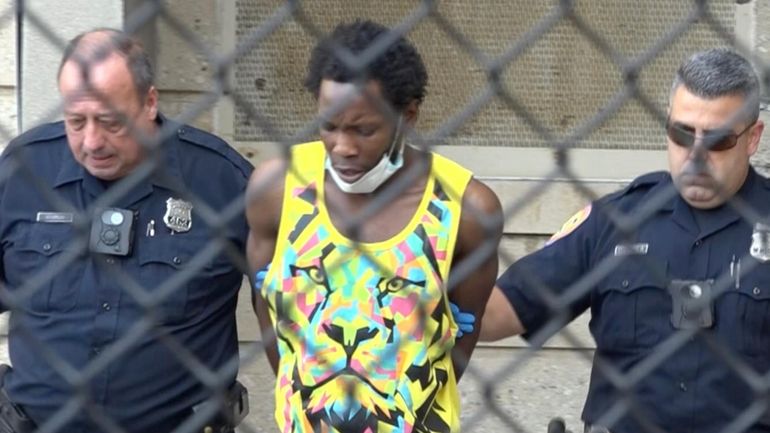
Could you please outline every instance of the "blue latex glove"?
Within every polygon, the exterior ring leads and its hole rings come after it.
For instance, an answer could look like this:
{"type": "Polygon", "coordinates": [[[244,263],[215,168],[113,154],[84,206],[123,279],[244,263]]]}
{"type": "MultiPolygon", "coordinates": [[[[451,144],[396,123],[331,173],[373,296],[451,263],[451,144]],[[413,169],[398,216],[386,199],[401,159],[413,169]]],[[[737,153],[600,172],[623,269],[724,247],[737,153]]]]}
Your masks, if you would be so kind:
{"type": "Polygon", "coordinates": [[[458,326],[458,330],[456,338],[461,338],[464,334],[473,332],[476,319],[472,313],[462,312],[456,304],[450,302],[450,309],[454,319],[458,326]]]}
{"type": "Polygon", "coordinates": [[[270,266],[269,262],[266,266],[259,270],[255,273],[254,285],[254,289],[257,291],[261,290],[265,278],[270,266]]]}

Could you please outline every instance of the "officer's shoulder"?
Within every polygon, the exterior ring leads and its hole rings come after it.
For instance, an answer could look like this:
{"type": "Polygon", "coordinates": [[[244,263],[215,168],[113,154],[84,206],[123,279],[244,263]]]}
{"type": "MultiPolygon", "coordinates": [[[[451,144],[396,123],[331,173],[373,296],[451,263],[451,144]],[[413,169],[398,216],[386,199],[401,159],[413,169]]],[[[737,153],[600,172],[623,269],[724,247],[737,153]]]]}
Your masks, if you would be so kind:
{"type": "Polygon", "coordinates": [[[63,121],[44,124],[28,130],[11,140],[6,149],[6,153],[14,150],[35,144],[44,143],[61,139],[66,136],[63,121]]]}
{"type": "Polygon", "coordinates": [[[760,184],[766,189],[770,189],[770,177],[768,177],[764,174],[760,173],[757,173],[757,176],[760,181],[760,184]]]}
{"type": "Polygon", "coordinates": [[[186,124],[182,125],[177,126],[176,134],[179,140],[193,145],[199,148],[205,149],[221,157],[236,168],[247,178],[248,178],[253,170],[252,164],[242,156],[232,147],[219,137],[210,133],[186,124]]]}
{"type": "Polygon", "coordinates": [[[633,180],[625,187],[600,199],[600,202],[609,203],[638,199],[644,197],[650,191],[659,185],[663,184],[670,181],[670,176],[668,172],[664,171],[656,171],[641,175],[633,180]]]}

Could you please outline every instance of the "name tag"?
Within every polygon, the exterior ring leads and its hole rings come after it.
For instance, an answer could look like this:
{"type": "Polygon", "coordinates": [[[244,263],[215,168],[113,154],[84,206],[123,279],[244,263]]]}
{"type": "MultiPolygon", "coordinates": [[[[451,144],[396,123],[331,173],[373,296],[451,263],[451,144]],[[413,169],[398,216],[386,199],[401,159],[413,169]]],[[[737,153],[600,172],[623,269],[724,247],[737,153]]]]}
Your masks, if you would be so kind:
{"type": "Polygon", "coordinates": [[[614,252],[614,256],[640,255],[646,255],[648,251],[649,243],[637,243],[635,244],[620,244],[615,246],[614,252]]]}
{"type": "Polygon", "coordinates": [[[68,212],[37,212],[36,217],[36,222],[49,223],[73,223],[73,214],[68,212]]]}

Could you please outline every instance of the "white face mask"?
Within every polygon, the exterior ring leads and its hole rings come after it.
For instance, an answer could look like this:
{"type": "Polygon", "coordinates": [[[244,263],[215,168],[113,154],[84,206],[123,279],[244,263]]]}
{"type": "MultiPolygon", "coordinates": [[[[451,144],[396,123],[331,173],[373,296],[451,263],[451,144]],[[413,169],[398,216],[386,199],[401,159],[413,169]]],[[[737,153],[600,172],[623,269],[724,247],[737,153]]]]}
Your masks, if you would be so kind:
{"type": "Polygon", "coordinates": [[[325,161],[325,167],[331,176],[336,185],[345,193],[362,194],[370,193],[374,191],[386,181],[403,166],[403,158],[404,146],[400,131],[403,117],[399,116],[396,127],[394,137],[389,148],[383,155],[381,160],[372,168],[355,181],[351,183],[347,182],[340,178],[338,174],[331,164],[331,160],[327,154],[325,161]],[[399,147],[398,152],[395,158],[395,162],[392,161],[393,152],[397,144],[399,147]]]}

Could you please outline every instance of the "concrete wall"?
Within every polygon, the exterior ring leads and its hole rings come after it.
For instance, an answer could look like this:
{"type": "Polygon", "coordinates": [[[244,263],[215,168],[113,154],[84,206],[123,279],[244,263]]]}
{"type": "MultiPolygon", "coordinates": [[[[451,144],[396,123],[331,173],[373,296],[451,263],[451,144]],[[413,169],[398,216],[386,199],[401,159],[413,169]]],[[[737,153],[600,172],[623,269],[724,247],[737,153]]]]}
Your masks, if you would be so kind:
{"type": "Polygon", "coordinates": [[[207,130],[219,130],[214,124],[220,97],[210,101],[206,98],[214,91],[213,78],[214,71],[209,60],[212,56],[223,53],[223,22],[221,2],[197,0],[174,0],[166,2],[166,11],[195,36],[192,42],[187,40],[167,21],[160,18],[155,21],[157,39],[155,40],[156,54],[157,85],[161,92],[160,102],[162,110],[171,116],[180,116],[190,123],[207,130]]]}
{"type": "MultiPolygon", "coordinates": [[[[738,7],[739,15],[738,14],[739,23],[736,25],[745,30],[741,35],[740,41],[746,51],[750,52],[753,57],[755,65],[761,72],[765,96],[764,105],[765,110],[769,109],[770,97],[770,2],[755,0],[747,4],[738,7]]],[[[751,162],[766,175],[770,174],[770,134],[766,128],[760,148],[751,162]]],[[[763,111],[760,116],[766,124],[770,121],[770,112],[763,111]]]]}

